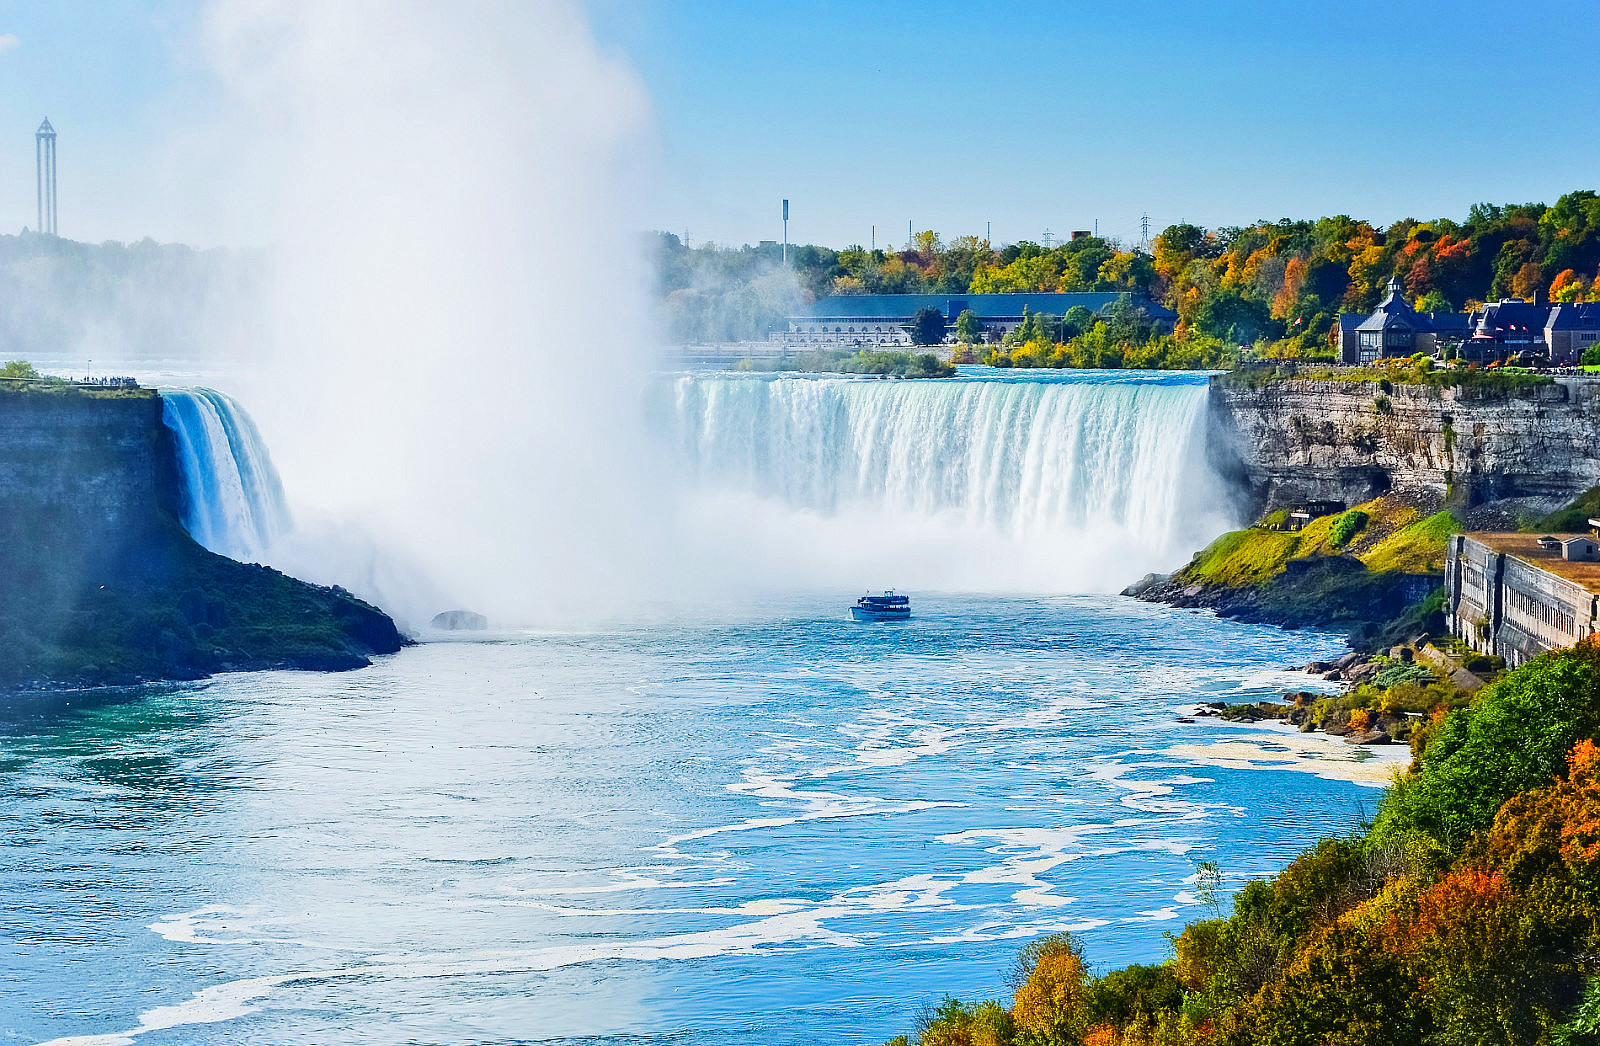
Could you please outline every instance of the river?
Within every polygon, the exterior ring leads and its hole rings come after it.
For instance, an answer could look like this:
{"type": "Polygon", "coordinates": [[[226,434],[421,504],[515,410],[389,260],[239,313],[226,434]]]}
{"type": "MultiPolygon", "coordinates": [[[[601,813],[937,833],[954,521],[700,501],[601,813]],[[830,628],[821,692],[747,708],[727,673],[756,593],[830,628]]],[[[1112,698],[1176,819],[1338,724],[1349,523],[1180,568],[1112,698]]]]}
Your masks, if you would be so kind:
{"type": "Polygon", "coordinates": [[[1165,934],[1204,912],[1191,893],[1196,861],[1218,860],[1232,884],[1276,870],[1312,837],[1352,826],[1378,793],[1346,779],[1358,763],[1306,756],[1258,731],[1174,720],[1188,702],[1275,693],[1283,664],[1334,651],[1336,642],[1105,597],[926,597],[906,624],[856,626],[838,603],[806,598],[752,608],[742,617],[426,643],[356,674],[236,674],[197,684],[31,703],[5,718],[0,794],[3,840],[0,1031],[16,1042],[175,1043],[610,1042],[743,1043],[874,1042],[909,1028],[919,1007],[950,990],[970,997],[1000,994],[1005,964],[1025,937],[1064,928],[1081,933],[1096,967],[1165,957],[1165,934]],[[1256,768],[1244,768],[1233,739],[1253,745],[1256,768]]]}

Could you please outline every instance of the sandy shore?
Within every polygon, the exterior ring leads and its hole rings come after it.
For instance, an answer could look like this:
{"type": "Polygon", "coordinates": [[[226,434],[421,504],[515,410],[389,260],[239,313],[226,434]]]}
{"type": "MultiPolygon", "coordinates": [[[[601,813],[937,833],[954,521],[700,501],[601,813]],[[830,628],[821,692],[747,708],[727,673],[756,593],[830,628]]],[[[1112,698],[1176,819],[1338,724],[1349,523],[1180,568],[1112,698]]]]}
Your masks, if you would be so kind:
{"type": "Polygon", "coordinates": [[[1396,773],[1404,770],[1411,763],[1409,745],[1397,744],[1374,746],[1347,745],[1342,738],[1320,733],[1302,733],[1295,727],[1278,721],[1244,724],[1213,720],[1221,737],[1213,743],[1172,745],[1164,754],[1212,766],[1236,769],[1276,769],[1310,773],[1327,780],[1339,780],[1379,788],[1388,786],[1396,773]]]}

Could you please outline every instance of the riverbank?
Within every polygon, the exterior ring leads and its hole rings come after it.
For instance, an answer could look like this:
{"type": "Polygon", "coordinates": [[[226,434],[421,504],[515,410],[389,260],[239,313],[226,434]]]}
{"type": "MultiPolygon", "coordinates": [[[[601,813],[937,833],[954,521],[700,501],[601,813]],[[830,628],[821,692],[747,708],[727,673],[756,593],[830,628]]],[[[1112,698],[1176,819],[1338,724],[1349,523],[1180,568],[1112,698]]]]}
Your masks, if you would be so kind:
{"type": "MultiPolygon", "coordinates": [[[[1196,868],[1194,895],[1213,909],[1173,937],[1172,959],[1091,974],[1087,947],[1070,931],[1032,940],[1015,960],[1010,1001],[963,1003],[950,998],[892,1046],[957,1042],[1155,1042],[1200,1046],[1252,1043],[1390,1042],[1410,1045],[1479,1040],[1486,1034],[1503,1043],[1589,1042],[1600,1032],[1600,985],[1585,961],[1600,940],[1600,892],[1595,889],[1595,855],[1580,845],[1600,814],[1600,649],[1588,642],[1535,659],[1488,687],[1471,705],[1439,715],[1415,744],[1416,760],[1383,795],[1376,814],[1349,836],[1324,838],[1270,879],[1253,879],[1233,896],[1230,913],[1223,914],[1223,868],[1206,862],[1196,868]]],[[[1295,762],[1276,742],[1223,741],[1209,746],[1173,746],[1177,755],[1254,767],[1262,756],[1295,762]]],[[[1283,746],[1307,744],[1278,727],[1283,746]]]]}
{"type": "Polygon", "coordinates": [[[1436,492],[1391,492],[1352,508],[1297,522],[1284,509],[1266,516],[1253,526],[1221,535],[1172,575],[1148,575],[1123,591],[1126,596],[1182,607],[1209,609],[1225,617],[1294,629],[1309,628],[1344,633],[1356,650],[1372,652],[1443,625],[1429,598],[1442,585],[1445,539],[1459,524],[1436,492]]]}

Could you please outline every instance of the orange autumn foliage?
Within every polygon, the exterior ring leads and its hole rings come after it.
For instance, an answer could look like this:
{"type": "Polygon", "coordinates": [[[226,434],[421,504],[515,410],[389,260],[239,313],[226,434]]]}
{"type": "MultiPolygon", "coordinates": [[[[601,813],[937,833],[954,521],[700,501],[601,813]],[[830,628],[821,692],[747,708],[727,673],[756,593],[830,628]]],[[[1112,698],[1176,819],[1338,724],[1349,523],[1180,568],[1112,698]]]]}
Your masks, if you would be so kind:
{"type": "Polygon", "coordinates": [[[1523,882],[1545,871],[1552,862],[1559,861],[1571,872],[1591,882],[1600,881],[1600,748],[1591,740],[1578,741],[1568,757],[1568,776],[1550,787],[1516,796],[1505,804],[1498,813],[1486,844],[1489,852],[1516,881],[1523,882]]]}
{"type": "Polygon", "coordinates": [[[1273,316],[1282,319],[1289,316],[1295,305],[1304,282],[1308,266],[1307,262],[1304,258],[1296,256],[1289,259],[1286,264],[1281,288],[1274,297],[1271,308],[1273,316]]]}
{"type": "Polygon", "coordinates": [[[1469,867],[1451,872],[1420,897],[1411,933],[1416,937],[1435,937],[1441,942],[1465,940],[1482,934],[1486,915],[1515,900],[1510,886],[1499,873],[1469,867]]]}
{"type": "Polygon", "coordinates": [[[1017,988],[1013,1001],[1012,1016],[1018,1028],[1048,1041],[1067,1040],[1083,1032],[1083,1015],[1087,998],[1088,972],[1081,958],[1070,950],[1056,950],[1042,955],[1025,982],[1017,988]]]}
{"type": "Polygon", "coordinates": [[[1565,805],[1566,818],[1561,829],[1563,859],[1572,865],[1590,864],[1600,860],[1600,749],[1593,741],[1583,740],[1576,745],[1569,759],[1569,777],[1565,785],[1568,796],[1565,805]]]}

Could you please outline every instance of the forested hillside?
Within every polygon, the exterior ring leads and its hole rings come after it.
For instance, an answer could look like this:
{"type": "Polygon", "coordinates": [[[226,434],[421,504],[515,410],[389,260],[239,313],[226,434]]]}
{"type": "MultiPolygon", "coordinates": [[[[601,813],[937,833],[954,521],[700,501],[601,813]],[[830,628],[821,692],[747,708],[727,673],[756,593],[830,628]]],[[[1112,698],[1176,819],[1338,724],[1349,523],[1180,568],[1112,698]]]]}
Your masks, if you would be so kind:
{"type": "MultiPolygon", "coordinates": [[[[973,235],[946,240],[931,231],[921,232],[904,251],[792,246],[786,268],[777,245],[729,249],[708,244],[690,249],[672,233],[653,234],[652,247],[672,335],[680,341],[759,336],[797,305],[828,295],[874,293],[976,293],[1030,291],[1126,291],[1145,294],[1179,312],[1177,340],[1210,339],[1220,343],[1260,343],[1274,354],[1311,355],[1326,350],[1338,312],[1373,309],[1390,277],[1397,274],[1413,303],[1422,311],[1461,310],[1505,296],[1530,297],[1540,291],[1561,302],[1592,297],[1600,270],[1600,197],[1588,189],[1563,195],[1555,204],[1474,205],[1465,216],[1402,220],[1383,229],[1349,216],[1261,221],[1249,226],[1208,229],[1186,224],[1166,227],[1147,253],[1092,235],[1049,248],[1028,241],[996,247],[973,235]]],[[[1133,332],[1121,341],[1124,348],[1142,344],[1133,332]]]]}

